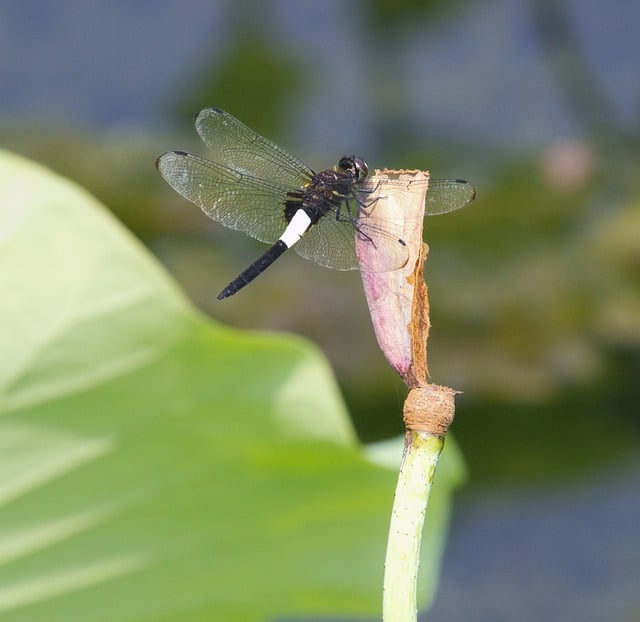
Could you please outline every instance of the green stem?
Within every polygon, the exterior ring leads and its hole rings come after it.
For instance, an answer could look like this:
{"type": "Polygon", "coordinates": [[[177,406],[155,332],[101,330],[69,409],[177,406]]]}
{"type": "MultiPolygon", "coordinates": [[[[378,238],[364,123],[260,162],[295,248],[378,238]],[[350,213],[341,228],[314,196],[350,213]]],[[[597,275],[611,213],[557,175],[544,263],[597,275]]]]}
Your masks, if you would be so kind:
{"type": "Polygon", "coordinates": [[[444,437],[423,432],[407,431],[404,452],[394,499],[385,564],[383,599],[383,622],[415,622],[417,618],[416,596],[421,537],[428,499],[438,459],[444,445],[444,437]]]}

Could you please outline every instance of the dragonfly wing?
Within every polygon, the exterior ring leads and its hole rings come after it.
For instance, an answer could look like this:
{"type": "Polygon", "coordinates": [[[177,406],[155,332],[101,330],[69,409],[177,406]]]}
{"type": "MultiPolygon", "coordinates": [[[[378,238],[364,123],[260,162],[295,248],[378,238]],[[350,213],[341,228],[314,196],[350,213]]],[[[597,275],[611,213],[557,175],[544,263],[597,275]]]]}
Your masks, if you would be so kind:
{"type": "Polygon", "coordinates": [[[426,215],[435,215],[447,213],[464,207],[470,203],[475,199],[476,193],[475,187],[470,183],[464,180],[456,179],[434,179],[430,180],[426,198],[426,215]]]}
{"type": "MultiPolygon", "coordinates": [[[[375,203],[365,207],[366,195],[358,198],[363,202],[359,207],[356,227],[350,222],[348,216],[349,212],[343,204],[339,219],[335,207],[327,206],[327,214],[315,225],[311,228],[294,248],[302,256],[326,267],[341,270],[351,270],[359,267],[355,251],[356,235],[361,240],[373,245],[375,252],[371,254],[368,269],[378,273],[398,269],[406,264],[409,251],[403,240],[406,224],[403,217],[396,220],[381,217],[377,212],[375,203]]],[[[429,184],[426,199],[426,211],[428,215],[442,214],[459,209],[469,204],[475,197],[475,189],[472,184],[462,180],[432,180],[429,184]]],[[[384,196],[384,187],[397,185],[404,189],[407,185],[407,180],[387,180],[380,191],[384,196]]],[[[410,185],[426,183],[419,180],[410,182],[410,185]]]]}
{"type": "Polygon", "coordinates": [[[156,165],[161,174],[170,186],[185,198],[199,206],[209,217],[227,227],[241,231],[263,242],[272,243],[278,239],[286,227],[287,223],[284,214],[284,205],[289,187],[276,181],[262,179],[240,172],[229,167],[185,152],[174,151],[165,153],[158,158],[156,165]]]}
{"type": "Polygon", "coordinates": [[[334,207],[327,206],[327,214],[315,225],[311,228],[294,248],[300,255],[325,267],[340,270],[351,270],[359,268],[355,247],[357,238],[373,246],[375,250],[368,266],[371,271],[382,272],[398,269],[406,263],[409,251],[402,240],[403,223],[375,217],[375,210],[370,210],[366,213],[360,209],[356,223],[351,221],[344,203],[339,214],[334,207]]]}
{"type": "Polygon", "coordinates": [[[312,226],[302,238],[294,247],[297,253],[304,258],[315,262],[324,267],[340,270],[352,270],[358,267],[355,251],[355,229],[350,223],[336,219],[335,213],[329,212],[317,224],[312,226]]]}
{"type": "Polygon", "coordinates": [[[239,172],[248,173],[257,178],[272,180],[277,183],[296,189],[308,184],[312,179],[313,171],[301,161],[278,145],[256,133],[231,115],[217,108],[208,108],[203,110],[196,116],[195,123],[196,129],[201,138],[210,150],[212,159],[239,172]]]}
{"type": "Polygon", "coordinates": [[[464,180],[458,179],[385,179],[379,183],[369,179],[364,186],[370,190],[380,188],[380,195],[384,197],[385,188],[393,188],[395,193],[413,189],[422,189],[427,186],[425,215],[438,215],[454,211],[465,207],[475,199],[476,195],[475,187],[470,183],[464,180]]]}

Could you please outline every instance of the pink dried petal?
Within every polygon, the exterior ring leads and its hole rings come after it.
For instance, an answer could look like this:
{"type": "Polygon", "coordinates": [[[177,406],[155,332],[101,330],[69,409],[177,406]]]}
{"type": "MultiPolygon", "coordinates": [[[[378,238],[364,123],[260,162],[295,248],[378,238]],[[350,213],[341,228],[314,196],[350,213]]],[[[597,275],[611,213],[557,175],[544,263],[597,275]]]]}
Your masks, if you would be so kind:
{"type": "Polygon", "coordinates": [[[391,222],[394,233],[398,233],[406,247],[408,258],[404,266],[399,267],[391,266],[386,272],[380,265],[379,250],[367,239],[356,234],[356,247],[366,296],[377,340],[387,359],[409,386],[420,386],[426,382],[426,342],[429,326],[426,287],[422,278],[422,267],[427,250],[422,240],[422,230],[429,173],[419,171],[386,171],[376,171],[375,176],[371,177],[366,188],[373,191],[366,194],[366,218],[382,227],[391,222]]]}

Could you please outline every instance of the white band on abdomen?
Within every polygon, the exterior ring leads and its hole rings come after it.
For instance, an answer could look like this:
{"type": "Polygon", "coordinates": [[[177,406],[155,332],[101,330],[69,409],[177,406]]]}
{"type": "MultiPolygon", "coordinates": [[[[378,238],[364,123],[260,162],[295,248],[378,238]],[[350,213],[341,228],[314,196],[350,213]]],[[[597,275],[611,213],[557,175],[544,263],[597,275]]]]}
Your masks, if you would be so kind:
{"type": "Polygon", "coordinates": [[[289,248],[290,248],[302,237],[312,223],[309,217],[303,209],[298,209],[294,215],[280,238],[281,241],[289,248]]]}

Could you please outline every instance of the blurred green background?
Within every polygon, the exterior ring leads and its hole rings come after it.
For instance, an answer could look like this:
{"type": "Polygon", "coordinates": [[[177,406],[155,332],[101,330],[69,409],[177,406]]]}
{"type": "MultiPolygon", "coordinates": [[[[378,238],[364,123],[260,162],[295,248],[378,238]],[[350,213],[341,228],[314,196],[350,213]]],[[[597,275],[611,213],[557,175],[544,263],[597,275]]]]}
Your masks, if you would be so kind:
{"type": "Polygon", "coordinates": [[[33,158],[81,184],[114,210],[115,214],[159,258],[199,307],[222,322],[241,328],[296,332],[313,340],[329,358],[362,441],[372,441],[400,434],[404,389],[377,350],[357,274],[330,272],[290,255],[243,292],[219,304],[215,294],[257,255],[259,244],[216,225],[168,188],[152,166],[157,155],[173,147],[205,154],[192,126],[193,114],[207,106],[220,106],[319,169],[333,165],[341,154],[360,154],[374,167],[429,169],[434,177],[464,177],[476,184],[479,199],[468,209],[426,221],[425,238],[431,249],[426,269],[434,324],[428,354],[433,380],[462,390],[453,430],[467,461],[470,476],[458,499],[442,582],[430,620],[477,619],[639,620],[640,541],[636,535],[640,511],[640,189],[639,185],[640,5],[633,2],[498,0],[490,2],[208,2],[201,0],[116,3],[27,1],[0,5],[0,139],[2,146],[33,158]]]}

